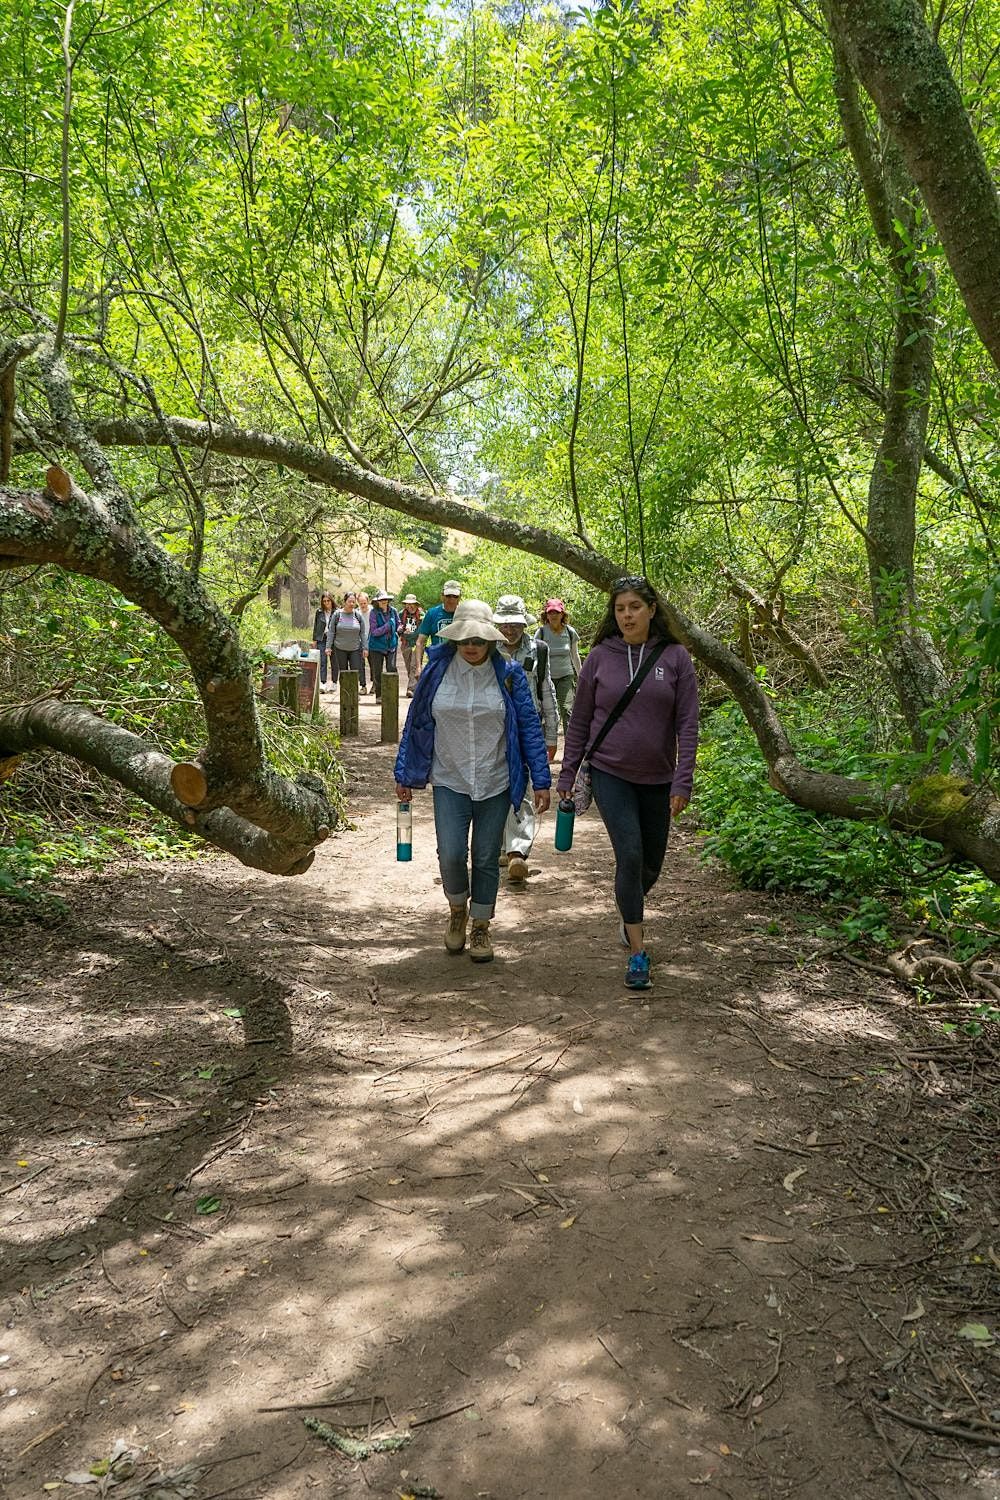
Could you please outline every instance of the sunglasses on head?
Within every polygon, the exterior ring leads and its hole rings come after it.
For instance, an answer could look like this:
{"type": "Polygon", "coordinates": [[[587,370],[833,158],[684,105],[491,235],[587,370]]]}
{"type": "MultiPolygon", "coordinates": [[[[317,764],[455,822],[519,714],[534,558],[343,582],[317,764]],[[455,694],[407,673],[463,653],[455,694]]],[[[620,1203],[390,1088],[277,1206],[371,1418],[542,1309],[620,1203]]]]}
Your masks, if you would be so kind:
{"type": "Polygon", "coordinates": [[[613,581],[611,588],[612,593],[641,588],[649,589],[651,587],[646,577],[641,575],[625,575],[613,581]]]}

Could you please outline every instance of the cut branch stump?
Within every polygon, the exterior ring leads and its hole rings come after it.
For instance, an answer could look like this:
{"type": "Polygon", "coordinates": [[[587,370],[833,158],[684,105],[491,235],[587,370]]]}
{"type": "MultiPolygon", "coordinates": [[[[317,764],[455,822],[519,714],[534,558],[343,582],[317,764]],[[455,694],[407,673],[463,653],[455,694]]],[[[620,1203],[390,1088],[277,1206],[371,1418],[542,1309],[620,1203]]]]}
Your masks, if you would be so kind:
{"type": "Polygon", "coordinates": [[[189,808],[196,808],[205,801],[208,791],[208,782],[203,767],[196,760],[189,762],[180,762],[174,765],[170,775],[171,786],[179,801],[189,808]]]}

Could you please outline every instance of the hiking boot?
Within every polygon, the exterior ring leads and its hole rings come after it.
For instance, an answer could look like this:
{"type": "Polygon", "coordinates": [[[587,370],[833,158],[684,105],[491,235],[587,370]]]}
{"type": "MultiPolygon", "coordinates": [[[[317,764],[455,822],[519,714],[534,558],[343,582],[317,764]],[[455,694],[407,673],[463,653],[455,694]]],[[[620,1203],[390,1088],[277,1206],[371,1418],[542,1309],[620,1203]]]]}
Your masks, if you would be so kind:
{"type": "Polygon", "coordinates": [[[490,924],[488,920],[477,919],[473,920],[469,946],[470,959],[474,962],[485,962],[492,961],[494,956],[493,948],[490,940],[489,929],[490,924]]]}
{"type": "Polygon", "coordinates": [[[509,857],[508,853],[501,851],[499,855],[499,865],[503,868],[507,867],[509,861],[509,857]]]}
{"type": "Polygon", "coordinates": [[[445,935],[445,945],[448,952],[454,954],[458,954],[462,952],[465,946],[468,917],[468,906],[464,903],[457,906],[451,905],[449,922],[445,935]]]}
{"type": "Polygon", "coordinates": [[[508,879],[511,884],[522,884],[526,882],[529,874],[529,870],[527,862],[523,856],[516,854],[510,854],[508,861],[508,879]]]}
{"type": "Polygon", "coordinates": [[[643,990],[651,987],[650,962],[648,955],[645,951],[630,955],[628,962],[625,979],[625,986],[630,989],[643,990]]]}

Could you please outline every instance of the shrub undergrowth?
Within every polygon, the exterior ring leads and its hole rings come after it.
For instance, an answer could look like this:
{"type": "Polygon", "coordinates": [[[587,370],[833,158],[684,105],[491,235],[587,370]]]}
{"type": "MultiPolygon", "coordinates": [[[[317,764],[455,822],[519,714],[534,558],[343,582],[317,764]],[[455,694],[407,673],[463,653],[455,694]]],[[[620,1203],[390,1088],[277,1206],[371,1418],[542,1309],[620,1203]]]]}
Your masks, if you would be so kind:
{"type": "MultiPolygon", "coordinates": [[[[940,846],[878,825],[820,816],[798,807],[767,785],[766,770],[754,737],[736,706],[728,702],[708,717],[699,754],[697,806],[706,856],[722,861],[745,886],[760,890],[798,892],[817,899],[823,909],[818,932],[846,940],[888,946],[916,925],[940,937],[962,961],[990,948],[1000,935],[1000,889],[979,870],[965,865],[940,868],[940,846]]],[[[887,760],[872,739],[870,721],[817,696],[784,707],[785,719],[802,758],[813,768],[875,780],[884,776],[887,760]]]]}

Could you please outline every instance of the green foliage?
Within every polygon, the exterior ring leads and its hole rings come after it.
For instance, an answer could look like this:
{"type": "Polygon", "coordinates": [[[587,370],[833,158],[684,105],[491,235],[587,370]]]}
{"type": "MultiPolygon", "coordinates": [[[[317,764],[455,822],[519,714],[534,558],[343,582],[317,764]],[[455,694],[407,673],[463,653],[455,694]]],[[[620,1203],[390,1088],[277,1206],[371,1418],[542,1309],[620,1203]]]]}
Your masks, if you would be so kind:
{"type": "MultiPolygon", "coordinates": [[[[707,722],[699,755],[697,807],[706,856],[722,861],[743,884],[752,888],[803,893],[824,902],[828,922],[818,930],[844,940],[889,946],[902,925],[916,925],[942,937],[956,958],[965,960],[989,949],[1000,934],[1000,889],[980,872],[964,866],[939,870],[939,846],[898,835],[877,825],[820,817],[802,810],[770,788],[755,740],[732,704],[714,711],[707,722]]],[[[814,768],[877,779],[884,774],[885,758],[873,743],[868,721],[820,695],[800,702],[790,716],[796,745],[806,762],[814,768]]]]}
{"type": "MultiPolygon", "coordinates": [[[[48,888],[54,877],[62,871],[97,868],[125,858],[145,860],[194,857],[199,851],[193,841],[174,825],[150,812],[149,808],[130,797],[122,808],[121,823],[85,816],[61,826],[58,819],[17,806],[16,787],[9,781],[0,791],[0,921],[26,916],[46,921],[66,913],[65,902],[48,888]]],[[[112,808],[117,811],[117,800],[112,798],[112,808]]]]}
{"type": "MultiPolygon", "coordinates": [[[[731,704],[712,713],[700,751],[697,805],[705,834],[705,853],[726,863],[743,883],[753,888],[796,891],[828,899],[869,895],[905,878],[913,870],[913,845],[879,826],[823,817],[800,809],[766,784],[766,773],[756,742],[731,704]]],[[[829,705],[816,703],[802,715],[794,740],[809,764],[815,768],[855,775],[875,769],[863,719],[830,726],[829,705]]]]}
{"type": "Polygon", "coordinates": [[[442,585],[447,580],[455,578],[462,582],[465,595],[472,597],[466,581],[468,556],[456,551],[443,552],[434,564],[408,576],[397,589],[396,604],[408,593],[414,593],[424,610],[440,602],[442,585]]]}
{"type": "Polygon", "coordinates": [[[1000,755],[1000,573],[990,578],[984,588],[983,579],[991,559],[976,550],[969,560],[969,570],[956,587],[944,633],[945,643],[959,667],[952,696],[927,715],[929,754],[937,756],[938,762],[947,768],[955,764],[954,745],[942,755],[941,750],[955,740],[961,727],[961,739],[966,739],[965,726],[971,726],[973,746],[972,776],[975,781],[989,781],[995,776],[1000,755]]]}
{"type": "MultiPolygon", "coordinates": [[[[67,352],[86,417],[147,411],[139,392],[100,361],[105,352],[154,385],[163,411],[302,437],[397,479],[473,493],[488,513],[548,527],[662,579],[677,603],[729,639],[738,619],[719,572],[723,561],[764,591],[773,586],[853,708],[789,709],[808,760],[856,776],[991,778],[1000,752],[1000,612],[993,539],[1000,479],[1000,396],[949,275],[939,275],[927,466],[918,493],[913,598],[956,689],[929,714],[927,756],[912,755],[884,662],[892,641],[876,634],[861,529],[880,429],[898,291],[842,139],[827,39],[805,12],[776,0],[745,6],[605,3],[594,9],[426,6],[422,0],[279,0],[265,8],[241,0],[218,11],[180,0],[166,8],[77,0],[69,175],[70,263],[67,352]]],[[[260,558],[311,515],[310,556],[335,536],[415,541],[430,553],[441,535],[409,520],[379,525],[368,502],[344,499],[275,468],[189,454],[194,502],[167,452],[115,451],[114,464],[150,532],[224,601],[255,586],[260,558]]],[[[200,710],[171,643],[138,612],[91,584],[40,581],[0,616],[13,661],[0,660],[0,702],[15,701],[66,677],[107,715],[182,753],[201,744],[200,710]]],[[[60,279],[61,4],[17,0],[0,35],[0,285],[0,337],[57,315],[60,279]]],[[[884,882],[902,889],[926,851],[873,829],[812,820],[765,789],[756,754],[726,732],[754,790],[719,793],[708,836],[747,880],[835,899],[846,892],[873,932],[884,882]]],[[[430,606],[451,573],[482,598],[518,591],[536,612],[550,592],[564,597],[585,641],[604,601],[552,565],[484,543],[409,577],[401,588],[430,606]]],[[[984,0],[978,26],[966,26],[961,6],[940,19],[941,40],[962,79],[988,78],[997,0],[984,0]]],[[[746,649],[779,692],[798,692],[803,673],[753,621],[746,649]]],[[[896,228],[917,281],[942,258],[920,211],[896,228]]],[[[279,764],[325,758],[307,728],[268,730],[279,764]]],[[[1000,126],[984,85],[969,100],[992,160],[1000,126]]],[[[50,429],[28,364],[17,397],[41,433],[50,429]]],[[[242,635],[251,650],[275,633],[274,621],[252,605],[242,635]]],[[[56,803],[100,802],[93,786],[61,783],[56,803]]],[[[14,481],[38,484],[38,455],[15,453],[14,481]]]]}

